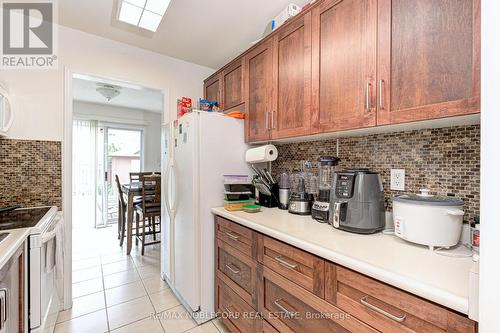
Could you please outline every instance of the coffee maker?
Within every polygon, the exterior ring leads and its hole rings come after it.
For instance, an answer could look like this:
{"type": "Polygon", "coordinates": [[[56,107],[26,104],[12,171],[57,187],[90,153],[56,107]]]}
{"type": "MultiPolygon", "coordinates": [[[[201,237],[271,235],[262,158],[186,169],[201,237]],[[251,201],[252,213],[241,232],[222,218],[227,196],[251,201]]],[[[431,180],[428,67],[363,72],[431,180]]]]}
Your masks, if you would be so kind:
{"type": "Polygon", "coordinates": [[[312,206],[312,218],[316,220],[321,223],[327,223],[329,218],[330,202],[330,194],[332,186],[332,182],[334,170],[334,168],[340,160],[339,158],[331,156],[328,156],[319,158],[318,173],[318,194],[312,206]]]}
{"type": "Polygon", "coordinates": [[[374,233],[383,230],[385,226],[384,191],[380,175],[368,169],[352,169],[334,173],[333,188],[331,192],[329,222],[335,228],[355,233],[366,234],[374,233]]]}

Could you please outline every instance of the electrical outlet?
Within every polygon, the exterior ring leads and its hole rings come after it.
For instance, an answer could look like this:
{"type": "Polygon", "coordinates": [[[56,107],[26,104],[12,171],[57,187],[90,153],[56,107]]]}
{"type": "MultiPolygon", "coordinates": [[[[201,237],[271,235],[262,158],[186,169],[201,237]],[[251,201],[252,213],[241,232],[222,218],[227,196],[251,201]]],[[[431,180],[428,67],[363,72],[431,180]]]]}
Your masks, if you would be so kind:
{"type": "Polygon", "coordinates": [[[400,191],[404,191],[405,189],[405,169],[391,169],[390,189],[393,190],[400,191]]]}

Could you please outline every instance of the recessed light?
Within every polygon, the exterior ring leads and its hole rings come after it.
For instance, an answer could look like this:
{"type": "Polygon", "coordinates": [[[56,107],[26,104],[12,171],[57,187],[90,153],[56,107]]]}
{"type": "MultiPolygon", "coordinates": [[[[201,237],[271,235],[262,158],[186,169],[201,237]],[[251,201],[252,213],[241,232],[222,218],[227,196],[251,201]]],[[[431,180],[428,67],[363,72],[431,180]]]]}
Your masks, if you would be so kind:
{"type": "Polygon", "coordinates": [[[145,9],[157,14],[164,15],[164,14],[169,6],[170,0],[147,0],[145,7],[145,9]]]}
{"type": "Polygon", "coordinates": [[[162,15],[159,15],[154,13],[147,10],[144,10],[138,26],[145,29],[152,31],[156,31],[162,19],[162,15]]]}
{"type": "Polygon", "coordinates": [[[138,25],[140,19],[143,11],[143,9],[127,2],[122,2],[122,3],[118,19],[123,22],[128,23],[134,25],[138,25]]]}
{"type": "Polygon", "coordinates": [[[122,1],[127,2],[134,5],[139,7],[144,8],[146,1],[147,0],[124,0],[122,1]]]}
{"type": "Polygon", "coordinates": [[[168,7],[171,0],[121,0],[121,5],[119,9],[118,20],[138,27],[144,29],[154,32],[157,30],[168,7]]]}

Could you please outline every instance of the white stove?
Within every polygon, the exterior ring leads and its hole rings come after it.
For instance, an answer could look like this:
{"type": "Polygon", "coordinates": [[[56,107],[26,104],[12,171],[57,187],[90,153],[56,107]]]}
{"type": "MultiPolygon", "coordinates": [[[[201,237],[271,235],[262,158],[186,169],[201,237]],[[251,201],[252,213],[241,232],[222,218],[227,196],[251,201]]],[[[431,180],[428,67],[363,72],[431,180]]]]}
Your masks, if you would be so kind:
{"type": "Polygon", "coordinates": [[[63,220],[56,207],[35,207],[31,208],[16,209],[8,212],[0,213],[0,231],[4,231],[21,228],[29,228],[28,245],[28,265],[27,270],[28,274],[27,297],[27,308],[24,309],[28,319],[27,327],[31,333],[46,332],[52,332],[60,306],[59,291],[62,274],[58,274],[62,269],[62,262],[63,248],[62,244],[63,232],[63,220]]]}

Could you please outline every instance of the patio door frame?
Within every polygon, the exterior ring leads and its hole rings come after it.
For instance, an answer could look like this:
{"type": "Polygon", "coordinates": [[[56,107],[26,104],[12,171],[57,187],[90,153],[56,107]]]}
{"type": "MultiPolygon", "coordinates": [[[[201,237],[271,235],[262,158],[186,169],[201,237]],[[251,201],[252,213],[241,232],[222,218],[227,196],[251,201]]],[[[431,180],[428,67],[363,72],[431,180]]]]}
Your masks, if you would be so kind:
{"type": "MultiPolygon", "coordinates": [[[[95,228],[103,228],[113,225],[108,222],[108,192],[107,190],[110,185],[113,186],[113,180],[109,174],[108,147],[108,135],[110,129],[140,132],[140,171],[144,171],[145,151],[145,138],[146,130],[145,126],[141,126],[131,125],[124,123],[102,121],[98,121],[97,126],[99,131],[103,130],[103,156],[96,158],[103,158],[102,171],[102,175],[105,179],[98,179],[100,173],[96,171],[96,207],[98,195],[97,192],[99,183],[103,183],[103,189],[101,206],[102,208],[102,216],[101,218],[103,222],[101,225],[97,225],[97,217],[98,211],[96,208],[95,228]]],[[[100,168],[99,167],[98,159],[96,159],[96,169],[100,168]]],[[[120,180],[124,183],[128,183],[128,181],[120,180]]]]}

